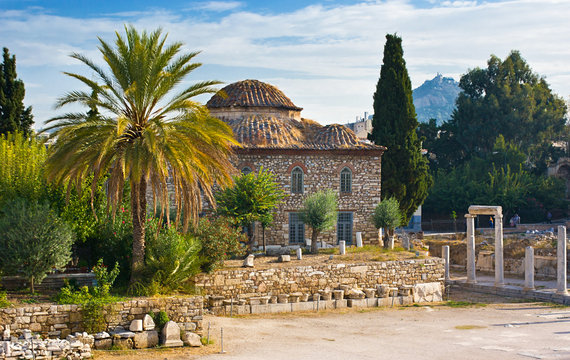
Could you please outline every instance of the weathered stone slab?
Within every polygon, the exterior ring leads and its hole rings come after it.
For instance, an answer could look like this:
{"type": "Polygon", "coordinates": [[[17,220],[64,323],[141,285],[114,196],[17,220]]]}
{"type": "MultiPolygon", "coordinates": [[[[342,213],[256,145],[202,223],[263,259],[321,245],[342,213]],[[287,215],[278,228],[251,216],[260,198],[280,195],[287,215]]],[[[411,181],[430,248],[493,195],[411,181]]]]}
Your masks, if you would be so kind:
{"type": "Polygon", "coordinates": [[[155,324],[151,316],[147,314],[146,313],[142,320],[143,322],[143,329],[146,331],[154,330],[155,328],[155,324]]]}
{"type": "Polygon", "coordinates": [[[149,348],[157,346],[159,342],[159,336],[157,331],[152,330],[150,331],[138,332],[133,339],[134,348],[141,349],[145,348],[149,348]]]}
{"type": "Polygon", "coordinates": [[[252,253],[245,258],[243,263],[243,267],[248,267],[253,268],[254,266],[254,261],[255,257],[252,253]]]}
{"type": "Polygon", "coordinates": [[[187,332],[183,334],[182,339],[183,342],[185,346],[196,347],[202,347],[201,338],[198,334],[187,332]]]}
{"type": "Polygon", "coordinates": [[[286,254],[288,255],[279,255],[278,260],[280,262],[290,262],[291,260],[291,259],[290,255],[286,254]]]}
{"type": "Polygon", "coordinates": [[[161,337],[162,345],[165,347],[180,347],[184,345],[180,337],[180,329],[177,323],[173,321],[168,321],[164,326],[162,330],[161,337]]]}
{"type": "Polygon", "coordinates": [[[129,330],[133,332],[142,332],[143,330],[143,320],[141,319],[137,319],[132,321],[129,327],[129,330]]]}

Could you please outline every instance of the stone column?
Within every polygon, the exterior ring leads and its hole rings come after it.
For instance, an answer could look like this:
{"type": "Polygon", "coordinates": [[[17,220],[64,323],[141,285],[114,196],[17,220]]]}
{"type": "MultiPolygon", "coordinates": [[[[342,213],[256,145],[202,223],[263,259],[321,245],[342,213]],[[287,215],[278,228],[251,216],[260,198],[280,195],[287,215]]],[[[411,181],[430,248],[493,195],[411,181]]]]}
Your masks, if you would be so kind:
{"type": "Polygon", "coordinates": [[[362,233],[360,232],[356,232],[356,246],[359,247],[363,247],[362,237],[362,233]]]}
{"type": "Polygon", "coordinates": [[[449,273],[450,265],[450,247],[447,245],[446,245],[442,247],[442,253],[445,263],[445,281],[450,280],[450,271],[449,273]]]}
{"type": "Polygon", "coordinates": [[[535,290],[534,283],[534,251],[533,247],[529,246],[525,248],[525,281],[523,290],[535,290]]]}
{"type": "Polygon", "coordinates": [[[302,249],[300,248],[299,247],[296,251],[297,258],[298,260],[302,260],[302,249]]]}
{"type": "Polygon", "coordinates": [[[476,283],[475,253],[475,219],[476,215],[466,214],[465,216],[467,224],[467,240],[466,238],[467,246],[467,283],[476,283]]]}
{"type": "Polygon", "coordinates": [[[503,219],[502,215],[494,215],[495,221],[495,283],[494,285],[498,287],[504,286],[504,273],[503,250],[503,219]]]}
{"type": "Polygon", "coordinates": [[[339,242],[339,251],[340,255],[345,255],[346,251],[345,246],[345,242],[346,241],[342,240],[340,241],[339,242]]]}
{"type": "Polygon", "coordinates": [[[557,256],[557,293],[562,294],[567,294],[567,257],[566,250],[567,252],[566,237],[566,226],[558,226],[558,233],[557,256]]]}

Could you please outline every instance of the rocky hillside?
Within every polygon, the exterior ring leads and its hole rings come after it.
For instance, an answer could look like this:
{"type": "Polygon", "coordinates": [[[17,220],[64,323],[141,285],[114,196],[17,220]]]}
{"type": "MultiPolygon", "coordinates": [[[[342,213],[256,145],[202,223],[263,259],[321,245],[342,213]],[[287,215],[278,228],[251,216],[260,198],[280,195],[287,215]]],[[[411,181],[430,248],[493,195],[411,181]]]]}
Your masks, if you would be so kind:
{"type": "Polygon", "coordinates": [[[413,90],[413,98],[418,120],[420,122],[427,122],[432,118],[436,118],[438,126],[444,121],[449,120],[455,107],[455,101],[460,91],[459,84],[452,78],[444,77],[439,73],[434,79],[425,81],[421,86],[413,90]]]}

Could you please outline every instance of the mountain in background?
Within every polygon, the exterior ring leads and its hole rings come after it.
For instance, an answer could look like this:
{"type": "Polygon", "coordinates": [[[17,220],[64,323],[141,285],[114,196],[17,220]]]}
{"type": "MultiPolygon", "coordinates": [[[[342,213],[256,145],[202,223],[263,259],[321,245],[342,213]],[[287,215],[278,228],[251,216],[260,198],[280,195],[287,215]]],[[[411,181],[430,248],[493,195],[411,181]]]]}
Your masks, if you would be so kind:
{"type": "Polygon", "coordinates": [[[427,80],[420,86],[413,90],[413,99],[418,121],[426,123],[432,118],[437,119],[437,125],[441,125],[441,123],[450,119],[452,113],[455,108],[455,101],[460,91],[459,84],[453,78],[445,77],[438,73],[435,78],[431,80],[427,80]]]}

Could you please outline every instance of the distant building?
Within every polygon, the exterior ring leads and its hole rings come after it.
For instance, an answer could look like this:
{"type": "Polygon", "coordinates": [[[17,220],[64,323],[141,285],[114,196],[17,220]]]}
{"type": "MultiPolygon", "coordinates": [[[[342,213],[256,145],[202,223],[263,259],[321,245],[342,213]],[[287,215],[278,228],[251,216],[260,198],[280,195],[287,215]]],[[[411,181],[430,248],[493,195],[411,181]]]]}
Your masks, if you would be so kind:
{"type": "Polygon", "coordinates": [[[366,140],[368,135],[372,130],[372,119],[373,115],[369,115],[366,111],[363,118],[356,116],[356,122],[346,124],[346,126],[352,130],[356,134],[359,139],[366,140]]]}
{"type": "MultiPolygon", "coordinates": [[[[374,209],[381,199],[381,158],[385,148],[360,139],[347,127],[336,124],[323,126],[313,121],[301,117],[302,108],[298,107],[275,86],[255,80],[245,80],[228,85],[208,101],[207,106],[212,114],[230,125],[242,147],[234,149],[236,156],[233,161],[236,168],[244,173],[258,171],[261,167],[272,172],[287,194],[284,202],[277,208],[274,225],[265,232],[268,245],[294,245],[305,244],[305,239],[310,237],[309,229],[303,224],[298,215],[306,197],[319,190],[333,189],[338,195],[338,216],[336,229],[323,233],[319,240],[335,245],[341,240],[354,245],[357,232],[361,232],[364,243],[374,243],[378,238],[378,232],[373,225],[371,219],[374,209]]],[[[260,239],[260,229],[256,226],[256,239],[260,239]]]]}

